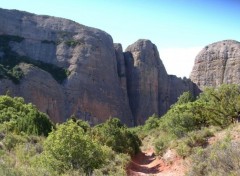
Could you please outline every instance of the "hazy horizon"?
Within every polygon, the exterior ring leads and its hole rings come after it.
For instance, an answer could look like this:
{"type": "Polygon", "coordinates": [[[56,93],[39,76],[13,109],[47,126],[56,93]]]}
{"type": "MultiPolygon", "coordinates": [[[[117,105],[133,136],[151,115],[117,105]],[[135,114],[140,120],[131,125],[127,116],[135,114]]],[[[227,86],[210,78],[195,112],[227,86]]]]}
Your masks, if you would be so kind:
{"type": "Polygon", "coordinates": [[[184,76],[189,77],[196,56],[201,49],[207,45],[218,41],[230,39],[240,41],[240,25],[238,22],[240,18],[240,1],[236,0],[225,0],[221,1],[213,0],[211,2],[204,0],[173,0],[169,1],[165,0],[134,0],[130,1],[124,0],[117,0],[113,1],[107,0],[95,0],[89,1],[79,0],[71,0],[67,1],[59,0],[30,2],[26,0],[2,0],[0,4],[1,8],[21,10],[41,15],[47,15],[66,18],[77,22],[84,25],[89,26],[103,30],[111,35],[115,43],[121,43],[124,49],[129,45],[140,39],[149,39],[158,47],[159,53],[162,60],[168,73],[176,75],[180,78],[184,76]]]}

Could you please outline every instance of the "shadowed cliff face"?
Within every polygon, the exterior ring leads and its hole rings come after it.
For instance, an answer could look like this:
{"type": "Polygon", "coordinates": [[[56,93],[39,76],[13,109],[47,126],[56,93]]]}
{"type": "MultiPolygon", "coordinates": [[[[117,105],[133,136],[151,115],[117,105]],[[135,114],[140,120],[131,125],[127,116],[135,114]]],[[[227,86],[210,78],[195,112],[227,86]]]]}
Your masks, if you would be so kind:
{"type": "Polygon", "coordinates": [[[167,74],[165,69],[160,59],[156,46],[148,40],[138,40],[137,42],[127,47],[125,57],[127,63],[127,75],[128,93],[131,107],[136,124],[141,124],[150,116],[154,114],[159,114],[160,110],[159,105],[160,107],[159,101],[162,97],[159,96],[167,83],[167,74]]]}
{"type": "Polygon", "coordinates": [[[164,114],[171,104],[175,102],[180,94],[185,91],[189,91],[194,92],[193,83],[179,78],[167,75],[165,68],[160,59],[156,46],[148,40],[140,40],[128,47],[124,54],[121,44],[113,44],[111,36],[103,31],[81,25],[69,20],[46,16],[40,16],[20,11],[0,9],[0,39],[4,37],[4,40],[0,40],[0,64],[4,64],[6,59],[10,59],[10,63],[15,59],[22,60],[23,63],[16,62],[13,68],[16,70],[15,65],[23,75],[20,80],[19,84],[15,84],[2,75],[5,71],[0,69],[0,94],[5,94],[8,90],[12,95],[23,96],[27,102],[32,102],[42,111],[47,113],[53,121],[58,122],[64,121],[73,114],[82,119],[87,120],[92,124],[96,124],[104,121],[110,117],[119,117],[122,122],[130,126],[144,123],[147,117],[153,114],[164,114]],[[56,72],[48,71],[52,68],[52,64],[56,70],[66,70],[68,74],[63,81],[57,80],[56,72]]]}
{"type": "Polygon", "coordinates": [[[207,86],[216,87],[224,83],[227,84],[240,84],[240,47],[240,43],[236,41],[230,40],[226,40],[211,44],[202,49],[196,57],[194,66],[190,76],[191,80],[195,83],[202,89],[207,86]]]}

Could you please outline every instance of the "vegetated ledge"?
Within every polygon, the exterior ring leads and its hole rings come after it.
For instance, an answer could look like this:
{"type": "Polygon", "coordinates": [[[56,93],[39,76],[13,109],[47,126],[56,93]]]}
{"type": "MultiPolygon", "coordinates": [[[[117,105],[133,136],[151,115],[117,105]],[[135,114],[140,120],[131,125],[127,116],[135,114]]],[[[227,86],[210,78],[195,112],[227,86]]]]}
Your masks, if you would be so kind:
{"type": "Polygon", "coordinates": [[[0,35],[0,52],[4,52],[2,58],[0,55],[0,79],[6,78],[12,80],[15,84],[19,84],[21,79],[24,75],[24,74],[20,67],[19,66],[20,63],[25,63],[30,64],[50,73],[55,80],[60,84],[62,84],[65,79],[67,78],[70,73],[68,70],[49,63],[47,63],[37,60],[32,59],[26,56],[21,56],[17,53],[13,51],[9,45],[9,42],[21,42],[25,39],[23,38],[18,36],[8,35],[0,35]]]}

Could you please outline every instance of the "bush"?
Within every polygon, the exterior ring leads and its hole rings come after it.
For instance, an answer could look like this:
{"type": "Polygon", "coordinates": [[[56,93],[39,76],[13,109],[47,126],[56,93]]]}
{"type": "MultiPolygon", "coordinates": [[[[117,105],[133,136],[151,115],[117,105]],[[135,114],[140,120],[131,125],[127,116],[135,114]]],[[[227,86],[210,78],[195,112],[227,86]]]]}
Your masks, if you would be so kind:
{"type": "Polygon", "coordinates": [[[186,141],[187,145],[191,147],[204,146],[207,144],[207,140],[208,138],[213,136],[213,134],[208,128],[204,128],[204,129],[198,131],[194,131],[187,134],[187,139],[186,141]]]}
{"type": "Polygon", "coordinates": [[[77,125],[74,121],[70,120],[65,123],[58,126],[57,125],[57,129],[51,132],[44,143],[44,152],[42,157],[44,164],[56,171],[60,173],[64,173],[65,171],[73,169],[74,170],[83,169],[86,174],[91,174],[93,170],[99,168],[104,164],[106,159],[106,155],[103,147],[94,141],[86,134],[82,128],[77,125]]]}
{"type": "Polygon", "coordinates": [[[150,117],[146,120],[144,125],[143,128],[144,131],[150,131],[148,130],[154,129],[158,127],[159,127],[159,119],[154,113],[154,115],[150,117]]]}
{"type": "Polygon", "coordinates": [[[111,118],[104,123],[99,125],[95,126],[93,130],[94,137],[103,145],[107,145],[115,151],[119,153],[127,153],[131,155],[138,153],[140,149],[141,142],[137,135],[132,132],[125,126],[121,123],[119,119],[115,118],[111,118]]]}
{"type": "Polygon", "coordinates": [[[78,41],[72,40],[67,40],[69,41],[65,41],[65,44],[70,47],[74,47],[78,45],[78,41]]]}
{"type": "Polygon", "coordinates": [[[5,128],[5,132],[12,131],[19,133],[24,132],[28,134],[45,135],[46,137],[51,130],[52,130],[53,126],[53,124],[49,119],[47,115],[43,113],[38,111],[36,107],[31,104],[25,104],[23,98],[19,97],[12,98],[6,95],[4,96],[0,96],[0,123],[2,123],[2,127],[5,128]]]}
{"type": "Polygon", "coordinates": [[[115,152],[109,148],[107,154],[107,159],[106,163],[102,168],[94,170],[94,171],[93,175],[100,176],[107,176],[105,175],[112,176],[127,176],[127,172],[126,174],[127,169],[126,168],[131,159],[129,155],[121,153],[119,154],[115,152]]]}
{"type": "Polygon", "coordinates": [[[170,146],[171,142],[172,141],[176,138],[175,137],[167,134],[167,133],[160,131],[159,134],[158,138],[155,140],[154,145],[155,150],[158,155],[163,155],[169,146],[170,146]]]}
{"type": "Polygon", "coordinates": [[[7,150],[9,151],[15,148],[17,144],[23,143],[26,142],[26,138],[23,137],[19,135],[13,134],[9,133],[11,134],[7,134],[3,140],[3,143],[7,150]]]}
{"type": "Polygon", "coordinates": [[[210,88],[206,89],[203,93],[201,93],[198,99],[194,101],[188,93],[184,93],[181,97],[180,95],[178,102],[174,105],[171,108],[160,120],[159,125],[160,130],[173,134],[179,138],[184,137],[187,133],[195,130],[199,130],[204,127],[214,126],[218,126],[222,128],[226,127],[237,118],[240,111],[240,93],[239,86],[235,85],[222,85],[216,89],[210,88]]]}
{"type": "Polygon", "coordinates": [[[189,144],[188,146],[185,142],[181,142],[177,144],[179,145],[176,147],[176,152],[177,150],[178,155],[184,158],[190,155],[192,150],[189,146],[189,144]]]}
{"type": "Polygon", "coordinates": [[[177,141],[177,145],[176,150],[179,156],[184,157],[186,157],[192,154],[195,150],[195,148],[202,147],[206,147],[208,143],[208,141],[207,139],[212,136],[213,136],[213,133],[207,128],[203,128],[202,130],[194,131],[187,133],[185,137],[180,139],[177,141]]]}
{"type": "Polygon", "coordinates": [[[177,100],[176,104],[185,104],[190,102],[194,102],[196,100],[194,96],[189,92],[185,92],[180,96],[178,98],[178,102],[177,100]]]}
{"type": "Polygon", "coordinates": [[[179,105],[175,107],[167,112],[167,114],[163,116],[160,120],[160,129],[167,132],[171,135],[174,135],[180,138],[185,136],[185,134],[191,131],[199,129],[198,122],[191,112],[182,112],[182,109],[186,109],[188,105],[179,105]]]}
{"type": "Polygon", "coordinates": [[[239,166],[240,160],[239,158],[240,154],[240,143],[234,142],[223,143],[221,142],[222,143],[217,143],[213,146],[207,148],[196,154],[192,156],[191,161],[191,166],[189,171],[187,175],[192,176],[196,176],[215,175],[221,176],[232,175],[240,175],[240,164],[239,166]]]}

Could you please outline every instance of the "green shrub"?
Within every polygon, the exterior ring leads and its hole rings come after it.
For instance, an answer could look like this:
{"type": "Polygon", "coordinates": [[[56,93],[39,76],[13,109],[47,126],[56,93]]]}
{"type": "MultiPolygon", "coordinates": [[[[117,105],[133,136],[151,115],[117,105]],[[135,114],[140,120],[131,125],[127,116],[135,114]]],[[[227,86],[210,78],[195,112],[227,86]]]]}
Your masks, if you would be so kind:
{"type": "Polygon", "coordinates": [[[65,42],[66,45],[70,47],[73,47],[77,46],[78,42],[74,40],[69,40],[65,42]]]}
{"type": "Polygon", "coordinates": [[[177,100],[176,104],[185,104],[190,102],[194,102],[196,100],[194,96],[189,92],[185,92],[180,96],[178,98],[178,102],[177,100]]]}
{"type": "Polygon", "coordinates": [[[162,139],[158,139],[155,143],[155,150],[157,154],[161,155],[165,152],[167,148],[169,143],[166,141],[162,139]]]}
{"type": "Polygon", "coordinates": [[[119,154],[113,151],[109,148],[107,152],[107,159],[106,163],[102,168],[94,170],[93,175],[100,176],[107,176],[105,175],[112,176],[127,176],[127,170],[126,168],[131,159],[129,155],[121,153],[119,154]]]}
{"type": "Polygon", "coordinates": [[[184,93],[179,99],[177,103],[171,107],[171,108],[159,121],[160,130],[173,134],[179,138],[184,137],[187,133],[195,130],[199,130],[204,127],[214,126],[218,126],[222,128],[226,127],[237,118],[240,111],[240,91],[239,86],[235,85],[222,85],[216,89],[210,88],[206,89],[203,93],[201,93],[198,99],[194,101],[188,93],[184,93]]]}
{"type": "Polygon", "coordinates": [[[6,132],[11,131],[18,133],[24,132],[28,134],[43,135],[47,136],[50,131],[51,131],[53,127],[53,123],[50,120],[47,115],[43,113],[38,111],[36,107],[31,104],[25,104],[23,98],[19,97],[12,98],[6,95],[4,96],[0,96],[0,123],[2,123],[1,127],[4,128],[6,132]]]}
{"type": "Polygon", "coordinates": [[[95,137],[102,145],[106,145],[110,147],[115,151],[119,153],[127,153],[131,155],[138,153],[140,149],[141,142],[137,135],[130,131],[126,126],[121,123],[119,119],[115,118],[110,118],[110,119],[105,122],[105,123],[98,125],[94,127],[93,132],[95,137]]]}
{"type": "Polygon", "coordinates": [[[38,160],[39,156],[43,149],[42,148],[42,142],[44,139],[44,137],[35,136],[31,135],[31,136],[25,134],[17,135],[13,133],[9,132],[10,133],[5,134],[4,139],[0,142],[3,146],[0,150],[1,155],[0,156],[0,175],[3,176],[13,175],[14,176],[35,176],[44,175],[48,176],[57,175],[44,168],[37,164],[36,160],[38,160]]]}
{"type": "Polygon", "coordinates": [[[70,47],[74,47],[78,45],[84,44],[84,40],[77,40],[71,39],[73,40],[69,40],[65,41],[65,44],[70,47]]]}
{"type": "Polygon", "coordinates": [[[178,155],[184,158],[190,155],[192,150],[189,146],[190,145],[188,145],[184,142],[180,142],[176,148],[176,153],[177,151],[178,155]]]}
{"type": "Polygon", "coordinates": [[[240,160],[239,158],[240,154],[240,144],[236,142],[232,142],[224,143],[220,142],[222,143],[217,143],[214,145],[203,150],[192,156],[191,161],[191,166],[189,171],[187,175],[192,176],[196,176],[215,175],[221,176],[232,175],[240,175],[240,164],[239,166],[240,160]]]}
{"type": "Polygon", "coordinates": [[[190,132],[187,134],[186,141],[187,145],[191,147],[201,146],[205,146],[207,144],[207,140],[208,138],[213,136],[213,134],[208,128],[204,128],[204,129],[197,131],[190,132]]]}
{"type": "Polygon", "coordinates": [[[22,137],[22,136],[10,133],[8,134],[7,134],[3,140],[3,143],[7,150],[9,151],[15,148],[17,144],[26,142],[26,138],[22,137]]]}
{"type": "Polygon", "coordinates": [[[77,125],[74,121],[70,120],[65,123],[58,126],[57,125],[57,129],[51,132],[44,143],[44,147],[43,160],[44,164],[56,171],[60,173],[63,173],[68,170],[72,169],[74,170],[83,169],[85,173],[89,174],[95,169],[100,168],[104,164],[106,159],[106,155],[103,147],[93,140],[86,134],[82,128],[77,125]]]}
{"type": "Polygon", "coordinates": [[[213,136],[213,134],[208,128],[204,128],[201,130],[193,131],[186,134],[187,135],[183,138],[181,138],[177,141],[177,145],[176,150],[179,156],[184,157],[186,157],[192,154],[195,150],[195,148],[201,147],[206,147],[208,143],[208,138],[213,136]]]}
{"type": "Polygon", "coordinates": [[[167,149],[169,147],[170,147],[171,142],[175,139],[174,136],[169,135],[166,133],[160,131],[159,134],[158,138],[155,140],[154,145],[155,150],[158,155],[163,155],[167,149]]]}
{"type": "Polygon", "coordinates": [[[146,120],[144,125],[143,128],[144,131],[150,131],[148,130],[154,129],[158,127],[159,127],[159,119],[154,113],[154,115],[150,117],[146,120]]]}
{"type": "Polygon", "coordinates": [[[160,120],[160,129],[163,131],[167,131],[171,136],[171,134],[176,136],[179,138],[184,137],[186,133],[190,132],[191,131],[199,129],[197,120],[193,115],[191,112],[182,112],[181,113],[182,109],[186,109],[188,105],[179,105],[175,107],[167,112],[167,114],[163,116],[160,120]]]}

